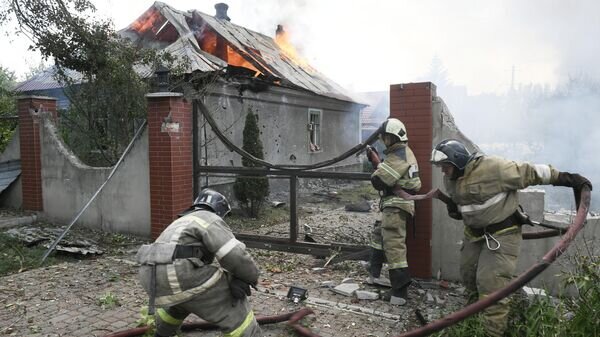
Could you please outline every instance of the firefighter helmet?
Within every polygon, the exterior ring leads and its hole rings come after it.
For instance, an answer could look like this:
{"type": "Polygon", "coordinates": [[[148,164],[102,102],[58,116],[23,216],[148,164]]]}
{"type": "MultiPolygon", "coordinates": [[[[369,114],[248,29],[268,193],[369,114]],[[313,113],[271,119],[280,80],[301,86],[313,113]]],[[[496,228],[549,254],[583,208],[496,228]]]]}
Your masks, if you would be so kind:
{"type": "Polygon", "coordinates": [[[211,211],[223,218],[232,210],[229,203],[225,196],[218,192],[211,189],[206,188],[201,191],[194,201],[192,208],[196,209],[201,208],[207,208],[211,211]]]}
{"type": "Polygon", "coordinates": [[[382,133],[390,134],[398,137],[399,141],[404,142],[408,141],[407,133],[405,125],[399,120],[395,118],[388,118],[382,125],[382,133]]]}
{"type": "Polygon", "coordinates": [[[452,139],[448,139],[444,140],[436,145],[432,152],[430,161],[434,164],[450,163],[458,169],[463,171],[471,157],[470,153],[462,142],[452,139]]]}

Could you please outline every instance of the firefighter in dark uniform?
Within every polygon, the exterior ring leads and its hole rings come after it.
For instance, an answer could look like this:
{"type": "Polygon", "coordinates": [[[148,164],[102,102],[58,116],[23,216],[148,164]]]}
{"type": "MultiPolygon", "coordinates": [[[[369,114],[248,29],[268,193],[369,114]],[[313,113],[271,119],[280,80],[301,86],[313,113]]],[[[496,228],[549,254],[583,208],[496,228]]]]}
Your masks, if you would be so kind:
{"type": "Polygon", "coordinates": [[[416,193],[421,187],[418,165],[415,156],[407,144],[408,140],[406,128],[400,120],[391,117],[382,124],[380,137],[386,148],[384,152],[386,156],[385,161],[380,163],[371,177],[372,186],[381,193],[380,208],[382,215],[380,226],[375,226],[372,236],[369,283],[384,284],[379,280],[384,257],[387,259],[391,284],[390,303],[394,305],[404,305],[407,299],[408,287],[411,282],[408,267],[406,249],[406,223],[414,215],[415,209],[414,201],[402,199],[393,193],[393,188],[398,186],[411,193],[416,193]]]}
{"type": "Polygon", "coordinates": [[[246,296],[250,295],[250,287],[257,284],[259,270],[252,258],[246,251],[245,245],[236,239],[222,218],[230,212],[230,206],[224,195],[206,188],[199,195],[190,209],[181,217],[169,225],[152,244],[141,246],[136,257],[141,266],[140,271],[141,284],[150,297],[149,307],[151,312],[156,305],[156,336],[173,336],[186,317],[192,313],[205,320],[219,326],[226,337],[257,337],[262,335],[246,296]],[[216,257],[218,264],[213,263],[216,257]]]}
{"type": "MultiPolygon", "coordinates": [[[[521,227],[515,214],[519,205],[517,190],[534,185],[551,185],[572,187],[577,193],[585,184],[591,189],[591,182],[578,174],[560,172],[551,166],[516,162],[497,157],[470,153],[460,141],[450,139],[442,141],[432,151],[431,162],[440,167],[444,175],[444,183],[446,191],[454,203],[447,205],[449,215],[456,219],[462,219],[465,225],[463,242],[461,250],[460,270],[463,281],[473,299],[482,298],[509,283],[515,272],[522,239],[521,227]]],[[[506,328],[509,309],[507,298],[484,310],[485,329],[488,336],[502,336],[506,328]]]]}

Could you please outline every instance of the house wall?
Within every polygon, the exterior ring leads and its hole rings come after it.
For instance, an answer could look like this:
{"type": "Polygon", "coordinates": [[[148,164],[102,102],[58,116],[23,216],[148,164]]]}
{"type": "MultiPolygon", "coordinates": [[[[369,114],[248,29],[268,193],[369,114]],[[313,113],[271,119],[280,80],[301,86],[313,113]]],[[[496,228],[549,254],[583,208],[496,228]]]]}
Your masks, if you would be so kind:
{"type": "MultiPolygon", "coordinates": [[[[147,131],[144,131],[112,178],[94,201],[79,219],[77,224],[92,228],[110,232],[127,233],[146,236],[150,236],[150,216],[148,154],[148,140],[147,131]]],[[[69,223],[107,178],[112,168],[100,168],[90,167],[81,163],[65,146],[57,135],[55,126],[46,118],[42,130],[41,158],[42,166],[43,216],[61,223],[69,223]]]]}
{"type": "MultiPolygon", "coordinates": [[[[242,144],[245,117],[249,109],[258,115],[258,123],[266,161],[276,164],[287,165],[306,165],[328,160],[349,150],[360,142],[360,105],[319,96],[306,92],[279,87],[269,87],[268,90],[256,93],[249,90],[243,91],[241,95],[237,85],[215,85],[210,90],[208,95],[198,97],[208,109],[224,134],[235,144],[242,144]],[[307,127],[309,115],[309,108],[322,110],[321,133],[322,142],[321,151],[310,153],[307,127]]],[[[237,153],[229,151],[215,136],[209,125],[205,123],[200,113],[198,120],[199,136],[199,157],[202,165],[205,165],[205,153],[208,153],[207,165],[242,166],[241,157],[237,153]],[[206,149],[204,139],[205,133],[208,140],[206,149]]],[[[324,169],[329,170],[345,169],[358,171],[361,167],[359,158],[353,156],[324,169]]],[[[288,180],[278,180],[271,183],[272,191],[289,186],[288,180]]],[[[228,178],[216,178],[210,177],[209,186],[234,181],[228,178]]],[[[205,178],[200,177],[199,181],[200,187],[206,184],[205,178]]]]}

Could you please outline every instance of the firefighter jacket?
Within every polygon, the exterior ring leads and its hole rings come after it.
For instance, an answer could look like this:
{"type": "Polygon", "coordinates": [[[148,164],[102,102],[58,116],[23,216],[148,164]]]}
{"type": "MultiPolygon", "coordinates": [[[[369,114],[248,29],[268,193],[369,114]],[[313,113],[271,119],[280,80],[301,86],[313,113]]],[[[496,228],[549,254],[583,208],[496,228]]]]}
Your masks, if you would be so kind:
{"type": "Polygon", "coordinates": [[[216,284],[223,275],[224,269],[232,275],[250,284],[257,284],[259,271],[251,256],[245,251],[245,245],[236,239],[226,223],[217,215],[209,211],[201,210],[186,215],[176,220],[165,229],[153,244],[141,246],[136,257],[141,266],[140,271],[140,277],[142,285],[149,294],[154,293],[156,306],[161,307],[175,305],[186,301],[216,284]],[[194,246],[194,257],[178,258],[177,250],[179,246],[189,247],[194,246]],[[153,293],[150,286],[151,282],[153,265],[155,266],[155,288],[153,293]],[[216,256],[219,266],[212,263],[216,256]]]}
{"type": "Polygon", "coordinates": [[[449,195],[457,205],[466,226],[478,229],[504,221],[516,211],[519,204],[517,191],[532,185],[551,184],[557,180],[559,171],[549,165],[536,165],[528,163],[519,163],[498,157],[476,155],[466,165],[463,176],[455,180],[444,178],[445,187],[449,195]]]}
{"type": "Polygon", "coordinates": [[[380,207],[382,210],[387,207],[393,207],[401,209],[414,216],[415,209],[413,200],[406,200],[395,195],[392,191],[396,185],[410,192],[417,192],[421,187],[421,182],[419,176],[419,171],[417,161],[411,149],[404,143],[397,143],[387,148],[384,152],[386,155],[385,161],[380,163],[371,178],[374,188],[383,192],[380,207]]]}

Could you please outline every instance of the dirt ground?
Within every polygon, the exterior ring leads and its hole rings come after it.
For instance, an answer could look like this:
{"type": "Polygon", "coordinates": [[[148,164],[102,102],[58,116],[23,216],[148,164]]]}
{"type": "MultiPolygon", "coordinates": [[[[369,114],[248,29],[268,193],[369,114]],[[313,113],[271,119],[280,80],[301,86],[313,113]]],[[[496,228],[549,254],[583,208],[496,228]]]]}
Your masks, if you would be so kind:
{"type": "MultiPolygon", "coordinates": [[[[137,280],[137,265],[133,262],[136,249],[146,240],[122,235],[108,237],[105,233],[75,227],[71,234],[96,243],[105,254],[82,257],[74,261],[30,270],[0,278],[0,335],[17,336],[100,336],[134,327],[141,316],[139,311],[148,301],[137,280]]],[[[251,253],[262,270],[258,288],[250,298],[257,316],[275,315],[308,307],[315,312],[303,321],[303,325],[322,336],[394,336],[420,325],[414,311],[419,310],[427,320],[437,319],[463,306],[465,302],[464,289],[458,284],[434,280],[417,280],[409,290],[409,303],[402,307],[393,307],[381,300],[363,300],[334,293],[329,287],[343,282],[356,282],[361,289],[383,294],[387,289],[370,286],[362,282],[368,277],[364,264],[358,261],[345,261],[325,266],[327,259],[317,258],[311,256],[252,249],[251,253]],[[285,297],[291,285],[308,290],[308,298],[297,305],[285,297]]],[[[348,212],[341,205],[329,204],[325,207],[318,201],[303,206],[305,216],[300,219],[301,231],[309,228],[314,239],[320,242],[345,242],[366,244],[371,224],[377,216],[375,212],[348,212]]],[[[263,328],[265,336],[292,336],[293,334],[283,322],[263,328]]],[[[255,229],[262,234],[285,235],[289,225],[285,223],[259,227],[255,229]]],[[[185,332],[182,336],[217,336],[217,332],[185,332]]]]}

